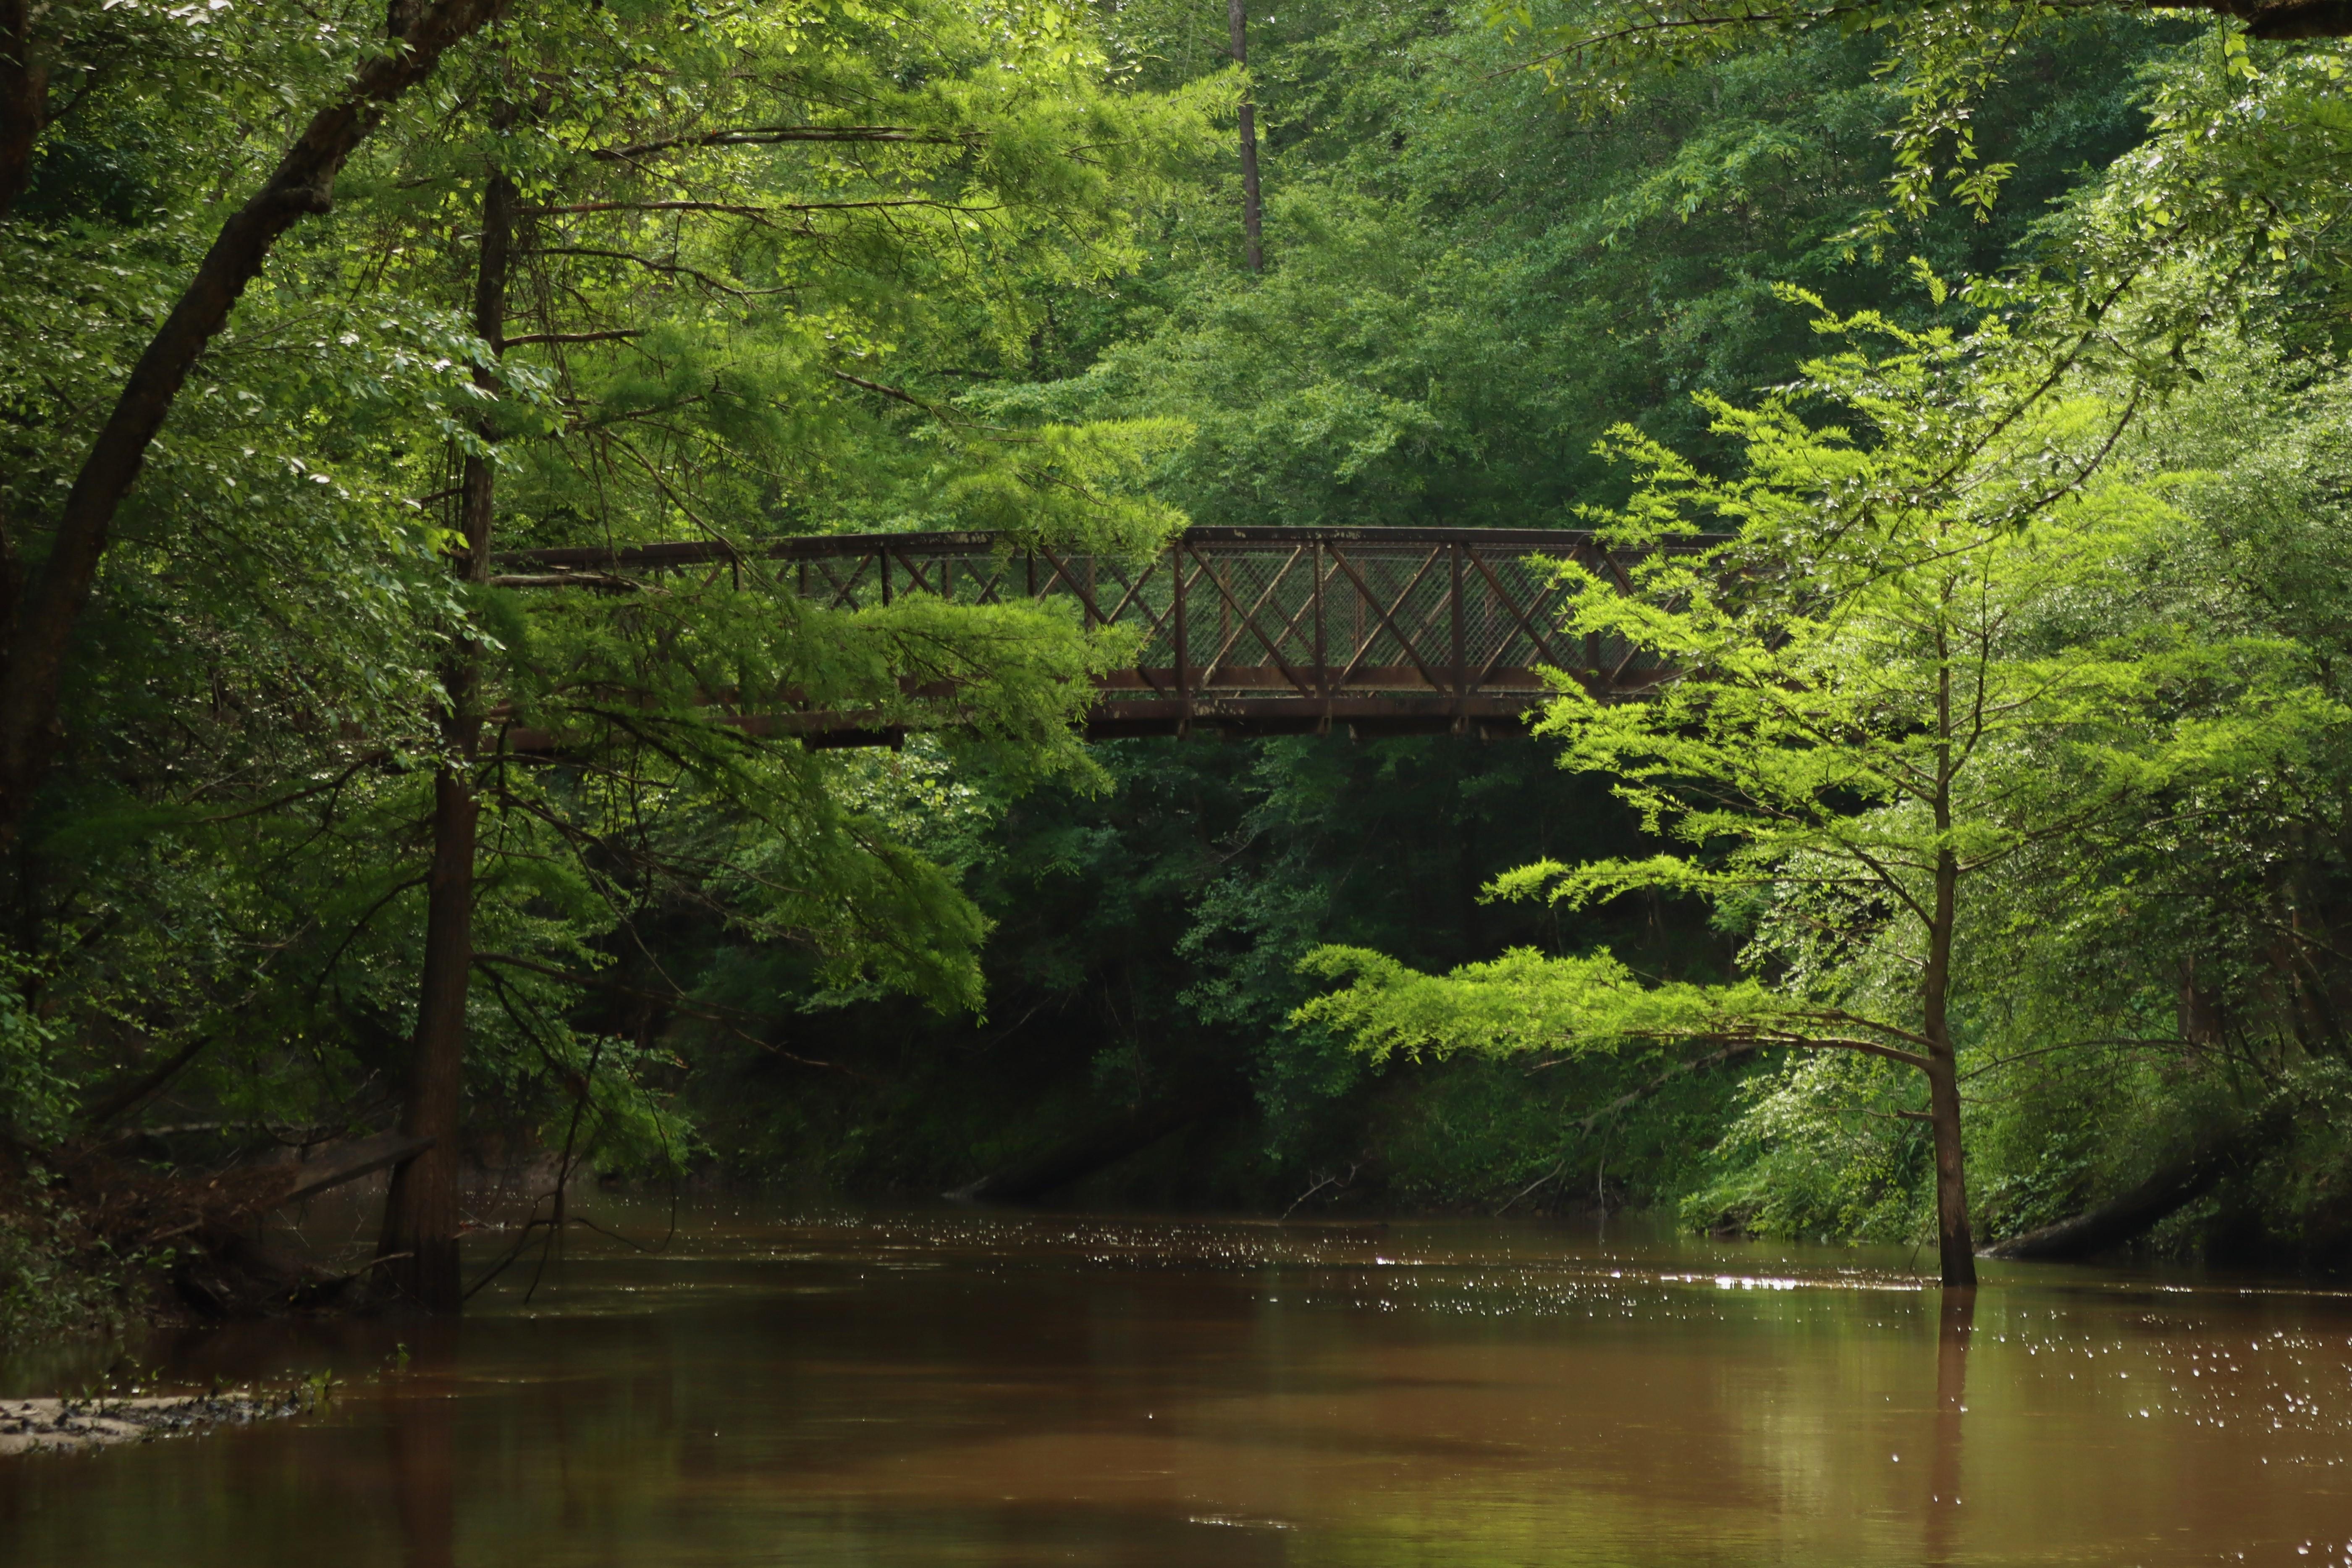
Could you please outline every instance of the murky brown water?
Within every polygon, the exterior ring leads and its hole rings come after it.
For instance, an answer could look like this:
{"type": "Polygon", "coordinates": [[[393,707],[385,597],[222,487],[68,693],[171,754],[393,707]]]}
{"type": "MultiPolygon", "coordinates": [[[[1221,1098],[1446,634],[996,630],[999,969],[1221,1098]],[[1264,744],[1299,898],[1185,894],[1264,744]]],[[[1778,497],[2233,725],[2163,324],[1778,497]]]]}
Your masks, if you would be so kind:
{"type": "Polygon", "coordinates": [[[904,1564],[1499,1564],[2346,1563],[2352,1544],[2352,1300],[2314,1289],[2057,1270],[1996,1272],[1966,1320],[1885,1259],[1839,1250],[1599,1240],[1589,1227],[1441,1223],[1348,1227],[926,1215],[792,1221],[743,1214],[690,1216],[667,1257],[641,1257],[584,1237],[530,1308],[503,1282],[461,1326],[288,1325],[187,1334],[157,1352],[195,1382],[330,1367],[348,1381],[327,1415],[295,1423],[85,1457],[0,1463],[0,1563],[323,1568],[904,1564]],[[412,1347],[406,1372],[378,1375],[397,1340],[412,1347]]]}

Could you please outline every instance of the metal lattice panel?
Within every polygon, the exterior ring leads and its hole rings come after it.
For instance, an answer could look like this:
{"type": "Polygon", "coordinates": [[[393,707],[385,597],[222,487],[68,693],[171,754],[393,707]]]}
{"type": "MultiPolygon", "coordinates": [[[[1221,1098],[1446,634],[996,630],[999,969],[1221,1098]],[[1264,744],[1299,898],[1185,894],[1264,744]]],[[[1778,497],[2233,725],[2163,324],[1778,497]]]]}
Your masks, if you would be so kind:
{"type": "Polygon", "coordinates": [[[1091,728],[1100,734],[1181,732],[1195,725],[1272,732],[1321,730],[1340,722],[1357,730],[1517,729],[1550,689],[1543,671],[1559,670],[1598,693],[1626,694],[1654,684],[1669,672],[1622,645],[1561,632],[1558,563],[1570,560],[1623,583],[1623,566],[1584,532],[1519,530],[1192,529],[1153,558],[1067,553],[977,533],[838,536],[790,541],[764,549],[759,570],[745,574],[743,557],[713,543],[519,552],[500,559],[517,586],[609,581],[616,574],[680,573],[746,585],[767,580],[832,608],[861,608],[919,593],[966,605],[1028,602],[1066,605],[1085,625],[1129,627],[1138,636],[1136,663],[1103,678],[1091,728]]]}

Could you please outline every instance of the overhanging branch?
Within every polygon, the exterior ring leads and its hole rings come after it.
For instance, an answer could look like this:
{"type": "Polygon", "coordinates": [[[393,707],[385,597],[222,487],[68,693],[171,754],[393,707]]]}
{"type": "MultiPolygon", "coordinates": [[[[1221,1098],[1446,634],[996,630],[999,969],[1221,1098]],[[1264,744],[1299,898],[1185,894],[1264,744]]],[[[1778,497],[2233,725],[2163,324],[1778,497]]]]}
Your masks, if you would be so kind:
{"type": "Polygon", "coordinates": [[[617,147],[585,150],[591,158],[608,161],[629,160],[658,153],[691,148],[808,143],[896,143],[927,145],[958,145],[979,140],[977,132],[952,132],[901,126],[800,126],[737,127],[666,138],[617,147]]]}

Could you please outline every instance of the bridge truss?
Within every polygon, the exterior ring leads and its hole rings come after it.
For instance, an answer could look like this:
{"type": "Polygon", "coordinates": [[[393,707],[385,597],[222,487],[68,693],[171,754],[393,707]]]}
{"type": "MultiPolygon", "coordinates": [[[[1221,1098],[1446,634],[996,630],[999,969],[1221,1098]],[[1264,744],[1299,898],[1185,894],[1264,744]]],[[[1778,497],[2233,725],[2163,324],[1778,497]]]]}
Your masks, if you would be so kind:
{"type": "MultiPolygon", "coordinates": [[[[1185,734],[1197,731],[1255,735],[1305,733],[1522,735],[1550,689],[1538,669],[1562,670],[1599,695],[1633,695],[1669,673],[1647,656],[1598,637],[1571,637],[1558,628],[1565,592],[1552,581],[1557,563],[1573,560],[1624,586],[1624,563],[1584,531],[1485,529],[1329,529],[1193,527],[1151,559],[1063,552],[980,532],[814,536],[761,546],[767,571],[744,573],[745,556],[716,542],[658,543],[620,550],[558,549],[501,553],[493,582],[519,587],[605,586],[680,574],[751,587],[767,582],[833,608],[862,607],[919,593],[959,603],[1072,602],[1085,625],[1132,626],[1140,636],[1137,663],[1102,677],[1087,728],[1090,738],[1185,734]]],[[[781,714],[782,727],[840,743],[888,738],[862,728],[856,714],[781,714]]]]}

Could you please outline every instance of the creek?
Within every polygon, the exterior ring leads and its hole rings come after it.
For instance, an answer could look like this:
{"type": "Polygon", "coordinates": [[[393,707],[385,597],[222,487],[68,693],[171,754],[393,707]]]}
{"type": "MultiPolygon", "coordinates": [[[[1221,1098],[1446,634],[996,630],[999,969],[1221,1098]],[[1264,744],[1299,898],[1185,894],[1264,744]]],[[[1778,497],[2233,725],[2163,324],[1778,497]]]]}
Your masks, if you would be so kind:
{"type": "MultiPolygon", "coordinates": [[[[289,1421],[86,1455],[0,1460],[0,1563],[139,1568],[653,1568],[936,1564],[1714,1565],[2347,1563],[2352,1548],[2352,1297],[2297,1281],[1994,1264],[1971,1306],[1922,1283],[1907,1253],[1716,1242],[1539,1221],[1339,1225],[911,1211],[814,1212],[706,1202],[654,1253],[583,1229],[541,1279],[519,1263],[457,1323],[297,1321],[173,1331],[136,1352],[179,1385],[331,1373],[339,1382],[324,1412],[289,1421]]],[[[662,1243],[670,1212],[598,1200],[596,1223],[646,1246],[662,1243]]],[[[0,1394],[54,1392],[63,1363],[0,1359],[0,1394]]],[[[477,1267],[504,1249],[493,1234],[468,1242],[477,1267]]]]}

